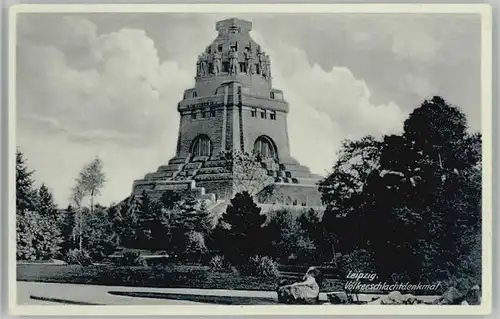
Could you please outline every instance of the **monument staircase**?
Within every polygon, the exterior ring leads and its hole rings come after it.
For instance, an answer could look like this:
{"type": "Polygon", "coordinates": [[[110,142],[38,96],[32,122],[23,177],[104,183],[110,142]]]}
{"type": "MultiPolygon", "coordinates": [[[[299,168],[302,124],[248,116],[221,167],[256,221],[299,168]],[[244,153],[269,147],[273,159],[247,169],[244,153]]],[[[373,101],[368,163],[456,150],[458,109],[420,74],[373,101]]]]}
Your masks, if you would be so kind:
{"type": "MultiPolygon", "coordinates": [[[[197,186],[197,184],[213,181],[231,181],[234,175],[226,165],[226,161],[217,156],[213,156],[193,157],[190,155],[184,158],[174,158],[169,161],[168,165],[163,165],[158,168],[156,172],[146,174],[143,180],[136,182],[136,195],[140,196],[145,189],[153,198],[160,197],[162,191],[171,190],[189,190],[202,197],[208,199],[217,200],[210,194],[206,194],[204,187],[197,186]]],[[[273,159],[264,158],[260,160],[260,165],[264,173],[273,178],[274,185],[285,185],[290,184],[312,186],[317,184],[320,176],[312,174],[308,168],[299,164],[285,164],[273,159]]]]}

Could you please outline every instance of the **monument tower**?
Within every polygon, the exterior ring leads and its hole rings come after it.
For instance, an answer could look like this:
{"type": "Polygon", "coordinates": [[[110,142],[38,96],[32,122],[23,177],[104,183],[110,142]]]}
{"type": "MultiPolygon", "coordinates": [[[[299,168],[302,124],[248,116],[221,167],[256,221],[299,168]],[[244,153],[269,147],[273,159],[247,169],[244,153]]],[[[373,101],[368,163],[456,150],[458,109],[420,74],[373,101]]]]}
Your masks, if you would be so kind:
{"type": "MultiPolygon", "coordinates": [[[[196,65],[195,87],[186,90],[177,108],[180,115],[180,124],[177,143],[176,154],[166,165],[160,166],[156,172],[149,173],[142,179],[134,182],[133,194],[139,196],[145,191],[153,197],[159,197],[164,190],[193,190],[201,196],[209,194],[219,200],[229,200],[234,194],[233,174],[224,169],[224,164],[218,155],[225,150],[236,150],[248,153],[257,152],[263,159],[263,166],[274,181],[274,188],[285,205],[319,206],[321,202],[316,184],[320,177],[311,173],[308,168],[299,164],[290,154],[289,138],[287,128],[287,116],[290,107],[285,100],[282,91],[272,87],[271,59],[265,52],[250,36],[252,22],[233,18],[216,22],[217,37],[199,56],[196,65]]],[[[264,200],[276,203],[276,199],[268,198],[264,200]]]]}

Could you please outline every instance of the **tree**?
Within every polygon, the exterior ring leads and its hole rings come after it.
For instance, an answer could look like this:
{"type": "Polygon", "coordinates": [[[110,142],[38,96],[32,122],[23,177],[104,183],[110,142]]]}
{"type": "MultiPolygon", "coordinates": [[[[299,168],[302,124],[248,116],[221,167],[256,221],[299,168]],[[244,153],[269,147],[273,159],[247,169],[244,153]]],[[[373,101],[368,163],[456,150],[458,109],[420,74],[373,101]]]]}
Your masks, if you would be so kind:
{"type": "Polygon", "coordinates": [[[66,209],[60,216],[59,221],[58,219],[59,228],[62,237],[61,250],[61,254],[65,254],[70,250],[75,248],[76,242],[76,236],[75,232],[76,224],[76,213],[72,206],[68,205],[66,209]]]}
{"type": "Polygon", "coordinates": [[[334,258],[336,252],[347,252],[366,242],[360,229],[358,221],[363,213],[363,206],[366,199],[364,191],[368,179],[373,173],[378,171],[380,163],[381,142],[370,136],[366,136],[357,141],[345,140],[338,154],[338,158],[330,175],[319,183],[319,189],[322,194],[322,200],[326,207],[321,224],[325,234],[325,241],[330,244],[331,249],[322,251],[322,255],[334,258]]]}
{"type": "Polygon", "coordinates": [[[108,209],[108,214],[107,214],[109,222],[113,231],[113,236],[115,241],[115,245],[118,247],[122,244],[123,224],[123,217],[120,211],[120,207],[117,205],[113,205],[112,203],[108,209]]]}
{"type": "Polygon", "coordinates": [[[37,193],[33,186],[34,182],[32,178],[34,171],[29,170],[26,164],[26,160],[23,153],[17,148],[16,155],[16,210],[18,214],[22,214],[26,211],[32,211],[36,210],[37,198],[37,193]]]}
{"type": "Polygon", "coordinates": [[[103,171],[103,164],[100,158],[97,157],[89,163],[84,166],[79,175],[76,182],[85,196],[90,196],[90,213],[93,214],[94,202],[95,196],[99,195],[104,184],[106,180],[105,174],[103,171]]]}
{"type": "Polygon", "coordinates": [[[253,197],[267,186],[273,182],[273,178],[267,174],[266,168],[264,169],[261,157],[257,154],[250,154],[235,150],[226,151],[221,154],[222,159],[225,160],[224,166],[227,172],[232,172],[233,180],[233,194],[247,192],[253,197]]]}
{"type": "Polygon", "coordinates": [[[160,202],[163,208],[166,209],[173,209],[175,206],[181,199],[180,193],[175,191],[169,190],[165,190],[162,194],[160,198],[160,202]]]}
{"type": "Polygon", "coordinates": [[[34,182],[32,178],[34,171],[30,171],[27,166],[23,153],[18,149],[16,153],[16,223],[17,259],[28,260],[37,260],[54,258],[59,252],[62,239],[60,233],[55,217],[57,212],[53,197],[44,184],[37,193],[33,186],[34,182]]]}
{"type": "Polygon", "coordinates": [[[108,213],[107,209],[99,205],[96,205],[94,213],[89,215],[89,217],[85,219],[85,223],[83,235],[85,246],[93,261],[94,260],[100,261],[106,256],[112,253],[116,248],[116,243],[112,226],[107,214],[108,213]]]}
{"type": "Polygon", "coordinates": [[[95,196],[99,195],[105,181],[105,175],[103,171],[103,167],[101,159],[97,157],[82,168],[78,176],[72,189],[71,200],[79,213],[79,249],[83,249],[83,238],[82,238],[84,223],[84,216],[82,208],[82,202],[85,197],[90,196],[90,212],[92,215],[94,208],[94,200],[95,196]]]}
{"type": "Polygon", "coordinates": [[[178,203],[179,214],[182,218],[181,225],[180,227],[185,231],[193,231],[202,233],[206,233],[208,231],[207,226],[209,222],[209,213],[206,206],[205,202],[203,200],[200,204],[194,196],[188,196],[178,203]]]}
{"type": "Polygon", "coordinates": [[[54,197],[45,184],[42,184],[38,191],[38,201],[37,210],[42,217],[48,218],[54,220],[58,220],[58,212],[57,207],[55,203],[54,197]]]}
{"type": "Polygon", "coordinates": [[[122,226],[120,230],[121,239],[123,244],[128,247],[133,246],[136,244],[138,237],[140,222],[139,218],[140,214],[140,207],[141,203],[139,199],[134,196],[129,196],[120,206],[119,211],[123,221],[121,224],[122,226]]]}
{"type": "MultiPolygon", "coordinates": [[[[230,203],[221,221],[223,224],[227,225],[229,229],[224,229],[222,233],[224,237],[224,241],[218,242],[222,245],[221,249],[231,262],[235,264],[241,264],[246,262],[250,256],[261,254],[266,247],[266,242],[262,235],[262,227],[266,219],[266,216],[260,214],[260,209],[253,200],[251,194],[244,190],[242,193],[237,193],[230,203]]],[[[222,225],[219,225],[219,227],[226,228],[222,225]]]]}
{"type": "MultiPolygon", "coordinates": [[[[384,136],[381,142],[362,140],[345,144],[332,173],[320,186],[327,208],[322,221],[330,237],[347,253],[365,249],[372,255],[379,277],[393,280],[430,281],[442,280],[464,275],[459,273],[457,265],[473,256],[480,245],[481,203],[481,138],[479,134],[468,134],[465,116],[458,108],[449,104],[440,97],[434,97],[413,111],[405,122],[403,134],[384,136]]],[[[478,277],[478,272],[466,270],[478,277]]]]}
{"type": "Polygon", "coordinates": [[[268,237],[269,243],[272,248],[272,255],[282,262],[287,263],[292,255],[297,253],[298,248],[297,245],[300,235],[300,227],[295,217],[286,209],[282,209],[271,213],[270,220],[265,228],[265,232],[268,237]]]}
{"type": "Polygon", "coordinates": [[[84,218],[83,213],[82,202],[85,196],[84,191],[80,183],[77,182],[73,187],[71,191],[70,199],[70,203],[72,203],[77,217],[78,239],[79,244],[78,245],[80,252],[83,248],[83,236],[82,238],[83,230],[83,224],[84,218]]]}
{"type": "Polygon", "coordinates": [[[37,211],[25,211],[24,214],[17,216],[16,225],[17,249],[16,254],[18,260],[48,260],[57,256],[60,249],[60,245],[62,241],[58,227],[54,221],[43,217],[37,211]]]}

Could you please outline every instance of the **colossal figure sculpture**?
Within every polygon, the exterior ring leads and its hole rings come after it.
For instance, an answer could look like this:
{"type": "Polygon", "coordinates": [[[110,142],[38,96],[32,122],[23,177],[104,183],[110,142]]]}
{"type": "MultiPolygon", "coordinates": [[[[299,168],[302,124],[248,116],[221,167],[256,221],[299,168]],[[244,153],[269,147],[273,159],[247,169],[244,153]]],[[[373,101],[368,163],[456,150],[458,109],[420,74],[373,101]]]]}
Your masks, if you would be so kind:
{"type": "Polygon", "coordinates": [[[238,58],[238,52],[235,48],[231,48],[230,55],[230,68],[229,73],[232,74],[238,74],[239,65],[238,58]]]}
{"type": "Polygon", "coordinates": [[[200,67],[200,76],[207,76],[208,74],[208,60],[207,55],[204,51],[199,57],[200,67]]]}
{"type": "Polygon", "coordinates": [[[259,153],[258,159],[272,181],[275,191],[274,195],[258,193],[256,197],[260,203],[281,204],[304,206],[321,206],[320,195],[316,183],[321,177],[311,173],[307,167],[301,165],[291,156],[288,136],[287,119],[289,108],[281,90],[273,88],[269,60],[250,36],[251,22],[238,19],[228,19],[216,23],[217,37],[207,48],[206,52],[211,52],[212,67],[209,75],[207,53],[200,55],[194,87],[186,90],[183,99],[176,105],[180,116],[180,123],[175,156],[165,165],[160,166],[156,172],[149,173],[144,178],[134,182],[133,195],[139,196],[145,191],[154,198],[159,198],[165,190],[189,190],[197,192],[201,196],[211,196],[223,201],[229,200],[235,193],[234,171],[228,171],[219,155],[222,151],[233,150],[249,153],[259,153]],[[248,73],[240,71],[239,60],[244,61],[244,45],[247,52],[248,73]],[[251,75],[260,72],[259,76],[251,75]]]}
{"type": "Polygon", "coordinates": [[[211,72],[215,75],[218,75],[221,71],[222,73],[222,66],[221,53],[219,52],[214,52],[213,57],[213,72],[211,72]]]}

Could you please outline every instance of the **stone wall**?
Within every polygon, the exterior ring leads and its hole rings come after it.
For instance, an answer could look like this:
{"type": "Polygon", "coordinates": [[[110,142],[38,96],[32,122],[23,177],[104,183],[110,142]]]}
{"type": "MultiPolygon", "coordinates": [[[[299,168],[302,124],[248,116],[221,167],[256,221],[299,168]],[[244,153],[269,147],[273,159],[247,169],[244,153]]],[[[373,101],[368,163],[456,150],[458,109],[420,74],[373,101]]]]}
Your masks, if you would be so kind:
{"type": "Polygon", "coordinates": [[[286,133],[286,114],[282,112],[276,112],[276,120],[271,120],[269,111],[267,111],[266,118],[262,120],[261,115],[262,109],[256,109],[256,117],[251,117],[252,108],[244,108],[242,111],[243,137],[244,137],[245,151],[251,153],[253,150],[254,144],[257,138],[262,135],[267,136],[273,140],[277,147],[278,155],[287,158],[290,156],[288,137],[286,133]]]}
{"type": "Polygon", "coordinates": [[[297,184],[275,184],[272,192],[263,191],[257,195],[257,200],[262,203],[267,204],[281,204],[295,206],[312,206],[316,207],[322,205],[321,194],[317,186],[308,186],[297,184]]]}

